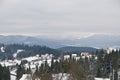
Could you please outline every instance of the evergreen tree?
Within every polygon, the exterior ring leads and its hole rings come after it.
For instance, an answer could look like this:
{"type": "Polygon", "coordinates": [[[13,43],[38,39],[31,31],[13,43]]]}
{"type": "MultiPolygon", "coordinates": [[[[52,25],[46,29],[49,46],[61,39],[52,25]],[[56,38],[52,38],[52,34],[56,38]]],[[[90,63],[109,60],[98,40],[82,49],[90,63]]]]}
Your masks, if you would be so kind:
{"type": "Polygon", "coordinates": [[[20,65],[18,65],[16,73],[17,75],[16,76],[16,80],[20,80],[20,78],[21,78],[24,73],[25,75],[26,70],[25,70],[24,66],[20,65]]]}
{"type": "Polygon", "coordinates": [[[10,80],[10,74],[9,67],[2,67],[0,64],[0,80],[10,80]]]}

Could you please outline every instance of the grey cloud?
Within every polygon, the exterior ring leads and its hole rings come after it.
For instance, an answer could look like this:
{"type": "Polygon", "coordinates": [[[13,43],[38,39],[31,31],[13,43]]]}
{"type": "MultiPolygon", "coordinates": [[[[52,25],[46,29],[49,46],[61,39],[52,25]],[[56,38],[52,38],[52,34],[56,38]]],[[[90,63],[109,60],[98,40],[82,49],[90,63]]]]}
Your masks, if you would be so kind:
{"type": "Polygon", "coordinates": [[[3,1],[1,6],[0,7],[0,32],[3,33],[25,33],[29,34],[34,33],[38,34],[38,35],[42,33],[47,34],[47,33],[51,34],[56,33],[61,33],[61,36],[63,36],[63,32],[67,34],[68,32],[71,36],[72,34],[69,33],[75,32],[78,33],[88,33],[86,32],[95,33],[115,33],[119,34],[120,24],[120,9],[119,11],[120,6],[117,4],[119,4],[117,0],[11,0],[11,3],[9,0],[2,1],[3,1]]]}

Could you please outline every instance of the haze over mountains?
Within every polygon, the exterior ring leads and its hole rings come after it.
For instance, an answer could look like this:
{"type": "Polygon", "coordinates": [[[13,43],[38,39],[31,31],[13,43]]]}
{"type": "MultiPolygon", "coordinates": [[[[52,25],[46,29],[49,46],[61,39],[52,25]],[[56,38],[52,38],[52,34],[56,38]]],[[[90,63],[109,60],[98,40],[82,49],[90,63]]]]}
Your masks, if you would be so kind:
{"type": "Polygon", "coordinates": [[[2,36],[1,34],[0,39],[0,43],[9,44],[21,44],[36,45],[47,46],[53,48],[58,48],[66,46],[70,46],[85,47],[91,47],[100,48],[104,48],[106,49],[108,47],[112,47],[119,48],[120,46],[120,36],[118,35],[115,36],[111,35],[95,35],[84,38],[76,39],[52,39],[46,38],[46,39],[41,37],[37,37],[23,36],[18,35],[14,36],[13,35],[9,36],[2,36]]]}

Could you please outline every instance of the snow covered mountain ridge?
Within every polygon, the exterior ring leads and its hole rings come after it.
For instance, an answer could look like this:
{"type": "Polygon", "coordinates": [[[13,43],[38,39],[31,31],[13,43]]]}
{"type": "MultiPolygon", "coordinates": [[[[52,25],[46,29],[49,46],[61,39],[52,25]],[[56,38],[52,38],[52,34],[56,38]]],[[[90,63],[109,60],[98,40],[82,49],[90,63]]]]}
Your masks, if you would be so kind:
{"type": "Polygon", "coordinates": [[[66,46],[70,46],[85,47],[91,47],[104,48],[111,47],[120,48],[120,42],[119,44],[120,40],[120,35],[93,35],[88,37],[77,39],[56,39],[58,38],[54,39],[56,38],[53,39],[40,37],[36,36],[38,37],[32,36],[34,37],[26,36],[15,35],[17,36],[13,35],[15,36],[10,35],[12,36],[0,36],[0,43],[7,44],[17,44],[15,43],[20,44],[35,45],[47,46],[53,48],[58,48],[66,46]]]}

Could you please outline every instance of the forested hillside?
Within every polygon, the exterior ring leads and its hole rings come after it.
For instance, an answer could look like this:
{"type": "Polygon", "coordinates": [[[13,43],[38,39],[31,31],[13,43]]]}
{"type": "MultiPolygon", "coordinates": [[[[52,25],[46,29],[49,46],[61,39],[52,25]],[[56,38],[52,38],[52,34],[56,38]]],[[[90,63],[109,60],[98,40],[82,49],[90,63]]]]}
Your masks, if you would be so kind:
{"type": "Polygon", "coordinates": [[[96,51],[100,51],[102,49],[98,49],[90,47],[77,47],[69,46],[65,46],[67,47],[58,48],[58,50],[65,52],[74,52],[79,53],[83,52],[96,53],[96,51]]]}
{"type": "Polygon", "coordinates": [[[0,53],[0,59],[6,59],[4,58],[8,59],[21,58],[25,57],[34,56],[38,54],[39,54],[39,55],[48,53],[49,54],[54,54],[55,56],[59,55],[60,51],[53,49],[50,48],[45,46],[40,46],[34,45],[36,46],[30,46],[22,44],[23,45],[18,44],[14,44],[6,45],[1,44],[0,47],[1,48],[0,53]],[[14,56],[15,55],[17,56],[14,56]]]}

